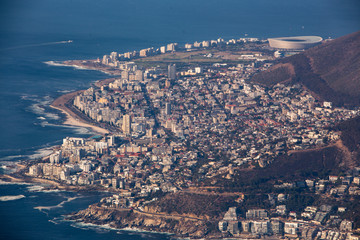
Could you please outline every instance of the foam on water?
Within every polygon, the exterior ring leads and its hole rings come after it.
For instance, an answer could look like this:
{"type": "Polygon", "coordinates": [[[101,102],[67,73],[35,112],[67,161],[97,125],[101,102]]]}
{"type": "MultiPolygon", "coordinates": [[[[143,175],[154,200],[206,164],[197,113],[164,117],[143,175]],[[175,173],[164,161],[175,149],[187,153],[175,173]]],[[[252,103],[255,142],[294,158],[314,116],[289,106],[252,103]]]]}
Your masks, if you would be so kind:
{"type": "Polygon", "coordinates": [[[27,191],[29,192],[33,192],[50,193],[55,193],[66,192],[65,190],[53,189],[45,189],[46,186],[49,186],[45,184],[43,185],[34,185],[27,187],[27,191]]]}
{"type": "Polygon", "coordinates": [[[53,152],[52,148],[48,147],[44,148],[34,151],[36,152],[32,154],[25,156],[29,159],[35,159],[42,158],[49,155],[53,152]]]}
{"type": "Polygon", "coordinates": [[[38,98],[38,95],[32,94],[23,94],[20,98],[23,100],[31,100],[35,98],[38,98]]]}
{"type": "Polygon", "coordinates": [[[12,156],[8,156],[1,158],[0,157],[0,161],[7,161],[20,158],[24,157],[24,155],[14,155],[12,156]]]}
{"type": "Polygon", "coordinates": [[[28,108],[29,111],[35,114],[44,119],[48,118],[49,119],[56,120],[60,119],[60,116],[54,113],[47,111],[47,108],[49,108],[54,99],[48,95],[41,97],[37,95],[32,95],[26,94],[21,96],[21,99],[24,100],[33,102],[28,108]]]}
{"type": "Polygon", "coordinates": [[[60,119],[60,116],[54,113],[45,113],[45,115],[46,117],[51,119],[56,120],[60,119]]]}
{"type": "MultiPolygon", "coordinates": [[[[10,168],[14,168],[16,167],[16,163],[15,161],[0,161],[0,164],[1,168],[6,169],[10,168]]],[[[14,159],[14,157],[19,157],[17,156],[12,157],[13,156],[11,156],[12,158],[9,158],[9,160],[14,159]]],[[[5,160],[6,158],[5,156],[4,160],[5,160]]],[[[0,159],[1,160],[2,160],[4,159],[0,159]]],[[[22,155],[18,155],[20,156],[22,155]]]]}
{"type": "Polygon", "coordinates": [[[76,90],[59,90],[56,92],[65,94],[68,93],[73,92],[76,90]]]}
{"type": "MultiPolygon", "coordinates": [[[[14,158],[10,158],[6,159],[6,157],[0,160],[0,164],[1,172],[5,174],[10,174],[16,171],[19,167],[16,161],[11,161],[12,159],[16,159],[14,158]]],[[[18,157],[17,155],[16,157],[18,157]]]]}
{"type": "Polygon", "coordinates": [[[158,232],[142,230],[137,228],[124,228],[120,229],[110,226],[110,224],[102,224],[104,225],[89,223],[81,222],[69,220],[62,220],[65,221],[73,222],[70,226],[84,230],[92,230],[96,232],[97,233],[107,233],[110,231],[116,231],[117,234],[124,234],[125,231],[127,235],[139,235],[143,238],[146,239],[150,239],[155,237],[151,234],[155,233],[167,235],[172,235],[174,234],[158,232]]]}
{"type": "Polygon", "coordinates": [[[93,230],[97,232],[98,233],[106,233],[112,230],[114,231],[118,231],[119,229],[112,227],[109,224],[99,225],[91,223],[77,222],[75,222],[71,224],[71,226],[77,228],[85,230],[93,230]]]}
{"type": "Polygon", "coordinates": [[[38,192],[42,190],[43,188],[44,190],[44,187],[39,185],[34,185],[27,187],[27,191],[32,192],[38,192]]]}
{"type": "Polygon", "coordinates": [[[29,108],[31,111],[32,112],[38,115],[43,115],[45,111],[45,109],[39,105],[41,104],[39,103],[36,103],[32,104],[29,108]]]}
{"type": "Polygon", "coordinates": [[[70,202],[76,199],[80,198],[81,197],[70,197],[56,205],[52,206],[38,206],[33,208],[36,209],[42,212],[44,211],[42,210],[46,210],[49,211],[56,208],[62,208],[65,203],[70,202]]]}
{"type": "Polygon", "coordinates": [[[37,192],[48,193],[54,193],[65,192],[65,190],[53,189],[49,190],[40,190],[37,192]]]}
{"type": "Polygon", "coordinates": [[[69,128],[73,128],[74,132],[77,134],[94,134],[95,132],[90,129],[92,128],[78,127],[73,126],[69,128]]]}
{"type": "Polygon", "coordinates": [[[62,139],[61,141],[60,139],[55,141],[46,143],[39,146],[32,147],[27,149],[6,149],[0,150],[0,153],[5,153],[9,152],[10,154],[1,158],[0,159],[0,165],[7,165],[16,167],[15,164],[22,160],[26,160],[33,159],[41,158],[49,155],[53,152],[52,147],[52,146],[62,144],[62,139]],[[13,153],[19,153],[21,152],[23,154],[15,154],[13,153]],[[14,155],[10,155],[12,152],[14,155]]]}
{"type": "Polygon", "coordinates": [[[0,185],[32,185],[30,183],[20,182],[8,182],[0,180],[0,185]]]}
{"type": "Polygon", "coordinates": [[[47,220],[50,222],[57,225],[57,224],[61,224],[59,222],[52,220],[47,220]]]}
{"type": "Polygon", "coordinates": [[[50,102],[46,104],[40,103],[35,103],[33,104],[29,107],[30,111],[38,115],[44,119],[48,118],[49,119],[56,120],[60,119],[60,116],[54,113],[48,112],[46,112],[45,106],[47,106],[47,108],[50,104],[50,102]]]}
{"type": "Polygon", "coordinates": [[[96,70],[82,66],[80,66],[72,64],[64,64],[60,62],[52,61],[45,61],[44,63],[51,66],[69,67],[73,68],[77,70],[86,70],[95,71],[99,71],[105,74],[110,75],[115,75],[111,73],[103,70],[96,70]]]}
{"type": "Polygon", "coordinates": [[[36,125],[40,125],[42,127],[50,127],[65,128],[72,129],[75,134],[83,135],[90,134],[94,134],[95,132],[90,129],[92,128],[88,128],[79,126],[66,125],[60,124],[49,123],[48,121],[43,121],[40,123],[33,123],[36,125]]]}
{"type": "Polygon", "coordinates": [[[80,70],[92,70],[94,69],[90,69],[85,67],[74,65],[64,64],[60,62],[52,61],[45,61],[44,63],[51,66],[57,66],[66,67],[70,67],[80,70]]]}
{"type": "Polygon", "coordinates": [[[16,195],[14,196],[2,196],[0,197],[0,201],[11,201],[18,200],[26,197],[23,195],[16,195]]]}

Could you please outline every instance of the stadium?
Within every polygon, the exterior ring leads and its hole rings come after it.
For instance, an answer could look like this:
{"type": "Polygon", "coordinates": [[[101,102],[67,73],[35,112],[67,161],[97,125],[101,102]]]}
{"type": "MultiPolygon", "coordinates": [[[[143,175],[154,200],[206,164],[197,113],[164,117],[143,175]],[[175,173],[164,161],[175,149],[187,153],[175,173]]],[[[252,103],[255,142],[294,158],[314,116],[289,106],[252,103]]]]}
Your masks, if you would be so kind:
{"type": "Polygon", "coordinates": [[[317,36],[298,36],[294,37],[290,37],[270,38],[268,39],[270,47],[280,49],[286,49],[297,50],[306,49],[314,46],[318,44],[323,40],[321,37],[317,36]]]}

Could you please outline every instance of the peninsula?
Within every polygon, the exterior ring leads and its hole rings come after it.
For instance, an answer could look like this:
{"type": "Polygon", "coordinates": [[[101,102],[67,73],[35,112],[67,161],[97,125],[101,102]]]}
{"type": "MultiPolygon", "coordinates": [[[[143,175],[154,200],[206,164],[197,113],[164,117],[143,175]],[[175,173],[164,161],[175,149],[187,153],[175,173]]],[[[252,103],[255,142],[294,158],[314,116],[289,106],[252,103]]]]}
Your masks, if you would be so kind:
{"type": "Polygon", "coordinates": [[[90,191],[106,190],[114,194],[83,210],[70,215],[66,219],[120,228],[127,228],[170,233],[177,237],[188,237],[194,239],[253,239],[258,238],[281,239],[309,239],[358,240],[360,231],[360,162],[359,158],[360,128],[360,109],[353,94],[350,101],[343,101],[349,96],[331,80],[343,70],[353,85],[360,86],[352,64],[341,64],[350,60],[345,56],[360,56],[360,47],[346,48],[343,43],[359,46],[360,32],[336,40],[326,41],[309,50],[289,49],[275,49],[269,46],[268,41],[254,38],[222,39],[190,43],[182,47],[175,43],[165,46],[124,53],[113,52],[96,60],[71,60],[49,64],[97,70],[109,73],[113,77],[93,84],[90,88],[64,95],[54,101],[51,106],[67,114],[65,124],[88,127],[101,134],[87,139],[67,137],[60,146],[55,146],[52,155],[36,161],[25,162],[19,171],[1,178],[14,181],[18,179],[47,182],[57,188],[90,191]],[[341,68],[332,67],[329,74],[324,71],[328,57],[327,51],[343,52],[336,61],[341,68]]]}

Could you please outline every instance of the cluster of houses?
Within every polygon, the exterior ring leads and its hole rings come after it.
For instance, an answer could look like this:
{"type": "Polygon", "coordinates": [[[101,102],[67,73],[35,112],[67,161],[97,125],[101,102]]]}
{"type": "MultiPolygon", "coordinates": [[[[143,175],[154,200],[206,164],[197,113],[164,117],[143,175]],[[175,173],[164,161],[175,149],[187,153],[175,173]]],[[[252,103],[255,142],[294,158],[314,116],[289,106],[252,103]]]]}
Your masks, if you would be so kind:
{"type": "Polygon", "coordinates": [[[70,185],[82,185],[97,186],[105,188],[110,188],[115,191],[122,192],[127,192],[133,195],[146,196],[153,192],[161,190],[164,192],[173,192],[180,188],[177,186],[183,182],[177,180],[174,176],[176,172],[180,172],[180,168],[174,168],[174,163],[176,159],[172,154],[174,147],[165,147],[162,140],[155,140],[147,144],[150,148],[146,147],[143,143],[129,142],[119,136],[110,135],[105,137],[96,136],[90,139],[68,137],[63,140],[63,144],[43,162],[32,165],[29,169],[28,175],[58,181],[70,185]]]}
{"type": "MultiPolygon", "coordinates": [[[[277,193],[268,194],[268,200],[272,207],[269,209],[249,209],[243,217],[238,214],[236,207],[231,207],[218,224],[219,229],[221,232],[230,234],[234,236],[241,236],[245,238],[252,238],[267,235],[278,235],[293,239],[328,239],[332,240],[359,239],[359,235],[354,235],[354,223],[345,218],[348,209],[342,205],[330,205],[324,204],[317,206],[312,205],[306,206],[299,212],[293,211],[287,207],[287,202],[289,198],[289,194],[277,193]]],[[[300,189],[308,194],[314,193],[325,199],[340,199],[347,195],[359,195],[360,177],[360,168],[356,167],[345,176],[339,176],[331,175],[326,179],[307,180],[298,182],[289,182],[278,185],[274,185],[275,188],[300,189]],[[339,193],[334,193],[333,189],[336,189],[340,187],[346,191],[339,193]],[[350,189],[357,189],[353,191],[350,189]]]]}
{"type": "MultiPolygon", "coordinates": [[[[188,141],[190,147],[200,155],[206,154],[207,158],[211,160],[217,157],[217,161],[202,166],[199,171],[206,172],[206,177],[212,177],[229,169],[227,165],[222,165],[222,160],[231,160],[234,166],[240,166],[244,164],[254,164],[263,167],[271,163],[276,156],[290,150],[305,149],[327,144],[338,139],[339,135],[335,131],[331,131],[326,127],[358,115],[359,110],[349,110],[342,108],[333,108],[330,102],[317,102],[310,93],[305,90],[299,85],[287,86],[278,84],[269,89],[245,81],[253,72],[258,71],[265,66],[257,67],[253,64],[240,64],[236,66],[215,65],[195,68],[195,75],[185,76],[173,75],[176,68],[169,64],[168,75],[162,74],[148,76],[141,81],[136,79],[130,80],[127,75],[97,89],[90,88],[75,98],[74,105],[95,121],[108,123],[119,128],[119,133],[130,135],[136,138],[166,138],[170,136],[175,136],[174,142],[188,141]]],[[[152,69],[146,69],[147,74],[152,69]]]]}
{"type": "MultiPolygon", "coordinates": [[[[353,227],[353,222],[347,220],[338,219],[337,224],[330,227],[323,224],[315,220],[310,222],[307,218],[301,219],[273,217],[269,217],[267,211],[263,209],[251,209],[246,212],[246,218],[242,218],[237,214],[236,207],[230,207],[228,211],[225,214],[223,218],[218,224],[219,229],[222,233],[226,233],[236,237],[249,238],[258,238],[262,236],[269,236],[274,235],[291,239],[300,239],[311,240],[315,239],[344,240],[356,240],[360,238],[352,233],[353,227]]],[[[326,205],[322,205],[319,212],[317,212],[328,216],[333,206],[326,205]]],[[[312,207],[307,207],[308,209],[312,207]]]]}
{"type": "MultiPolygon", "coordinates": [[[[236,169],[251,166],[265,167],[280,155],[287,153],[291,150],[306,149],[325,145],[338,139],[340,135],[327,127],[359,115],[359,111],[333,107],[331,102],[319,102],[306,90],[299,85],[288,86],[280,84],[267,88],[246,81],[253,73],[269,68],[271,63],[257,64],[256,59],[247,63],[236,64],[216,63],[211,65],[190,67],[179,74],[174,63],[168,66],[167,73],[156,67],[141,69],[133,62],[122,62],[118,60],[134,58],[138,53],[120,55],[115,52],[103,57],[102,64],[113,65],[121,70],[121,76],[110,83],[97,87],[91,87],[74,98],[73,105],[95,122],[108,124],[113,133],[103,136],[95,136],[89,139],[68,137],[63,140],[63,144],[55,149],[46,161],[32,165],[29,169],[29,175],[58,181],[70,185],[89,185],[109,188],[119,193],[102,201],[108,207],[123,208],[134,207],[143,208],[148,202],[134,201],[134,197],[145,197],[157,191],[174,192],[193,185],[195,172],[198,180],[220,176],[231,179],[236,169]]],[[[332,240],[357,239],[350,234],[352,223],[330,215],[332,207],[321,206],[320,208],[309,206],[301,213],[302,220],[293,220],[299,216],[286,208],[286,193],[268,199],[277,203],[273,210],[280,218],[269,218],[267,211],[262,209],[249,210],[246,214],[246,219],[240,219],[235,208],[230,208],[219,225],[220,231],[236,236],[240,234],[261,235],[270,235],[274,234],[309,239],[328,239],[332,240]],[[331,220],[336,229],[322,225],[331,220]]],[[[328,180],[310,180],[277,184],[274,188],[301,188],[306,187],[319,194],[327,194],[331,196],[340,196],[344,194],[360,195],[358,174],[341,178],[331,177],[328,180]]],[[[202,47],[210,47],[215,44],[235,44],[242,41],[258,41],[258,39],[243,39],[225,42],[220,39],[185,45],[186,50],[202,47]]],[[[170,44],[156,50],[152,48],[141,50],[140,56],[177,50],[177,44],[170,44]]]]}
{"type": "Polygon", "coordinates": [[[173,52],[180,50],[190,51],[202,49],[207,49],[213,47],[225,45],[233,45],[241,43],[251,43],[260,42],[262,43],[268,40],[261,40],[257,38],[247,38],[231,39],[226,41],[221,38],[216,39],[218,40],[206,40],[198,42],[190,43],[186,43],[184,46],[180,47],[178,43],[170,43],[165,46],[162,46],[156,49],[153,47],[142,49],[138,51],[125,52],[125,53],[112,52],[108,55],[104,55],[101,61],[102,64],[111,66],[118,67],[122,69],[121,65],[121,61],[127,61],[132,59],[146,57],[173,52]]]}

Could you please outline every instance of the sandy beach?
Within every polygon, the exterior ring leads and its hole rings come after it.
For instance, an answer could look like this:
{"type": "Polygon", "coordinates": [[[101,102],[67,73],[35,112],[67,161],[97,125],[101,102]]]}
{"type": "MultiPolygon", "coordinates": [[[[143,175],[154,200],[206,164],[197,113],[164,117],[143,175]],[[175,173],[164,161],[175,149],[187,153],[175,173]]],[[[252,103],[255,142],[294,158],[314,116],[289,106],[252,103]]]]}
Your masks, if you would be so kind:
{"type": "Polygon", "coordinates": [[[77,95],[84,91],[82,90],[63,95],[56,99],[51,105],[52,108],[59,110],[65,114],[66,114],[66,121],[63,123],[66,125],[76,126],[90,128],[96,132],[101,134],[105,134],[110,132],[108,130],[91,124],[85,121],[79,117],[79,116],[66,106],[66,104],[73,100],[76,95],[77,95]]]}

